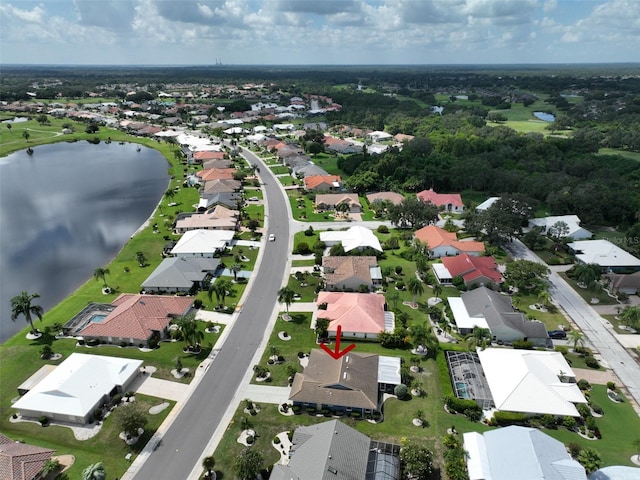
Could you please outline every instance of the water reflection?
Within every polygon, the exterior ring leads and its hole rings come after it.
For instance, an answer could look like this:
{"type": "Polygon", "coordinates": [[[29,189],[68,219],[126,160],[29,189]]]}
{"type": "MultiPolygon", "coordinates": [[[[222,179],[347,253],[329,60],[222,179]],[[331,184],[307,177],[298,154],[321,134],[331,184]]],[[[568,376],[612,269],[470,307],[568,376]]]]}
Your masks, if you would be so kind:
{"type": "Polygon", "coordinates": [[[57,144],[35,147],[33,155],[17,152],[0,160],[0,340],[4,340],[27,325],[21,316],[15,323],[10,320],[10,298],[24,290],[42,295],[37,301],[47,311],[90,277],[94,269],[109,262],[151,213],[168,185],[167,162],[158,151],[146,148],[139,150],[132,144],[93,144],[80,142],[57,144]]]}

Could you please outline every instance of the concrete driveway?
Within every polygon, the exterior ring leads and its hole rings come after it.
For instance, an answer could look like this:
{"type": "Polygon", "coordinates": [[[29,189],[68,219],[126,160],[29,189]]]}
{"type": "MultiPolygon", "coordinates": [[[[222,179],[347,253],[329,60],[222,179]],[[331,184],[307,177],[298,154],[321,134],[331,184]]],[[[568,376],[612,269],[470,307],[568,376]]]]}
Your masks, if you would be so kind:
{"type": "Polygon", "coordinates": [[[140,374],[133,383],[131,389],[137,393],[146,395],[162,399],[170,400],[178,402],[184,400],[189,385],[177,382],[155,378],[150,375],[146,375],[140,374]]]}

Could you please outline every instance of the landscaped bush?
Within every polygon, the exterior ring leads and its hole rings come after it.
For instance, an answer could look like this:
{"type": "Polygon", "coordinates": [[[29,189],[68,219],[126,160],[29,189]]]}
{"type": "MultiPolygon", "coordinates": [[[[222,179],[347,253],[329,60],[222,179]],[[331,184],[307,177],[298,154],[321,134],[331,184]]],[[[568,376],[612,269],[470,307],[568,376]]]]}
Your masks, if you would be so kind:
{"type": "Polygon", "coordinates": [[[591,407],[592,411],[599,415],[603,415],[604,411],[603,413],[603,408],[596,404],[591,404],[591,407]]]}
{"type": "Polygon", "coordinates": [[[528,418],[526,414],[516,412],[496,411],[493,417],[494,423],[499,426],[520,425],[526,425],[528,422],[528,418]]]}
{"type": "Polygon", "coordinates": [[[398,399],[402,399],[406,397],[408,392],[408,390],[407,386],[403,384],[398,384],[394,389],[394,395],[396,395],[398,399]]]}
{"type": "Polygon", "coordinates": [[[194,308],[199,309],[202,307],[202,303],[203,303],[201,299],[196,299],[194,302],[194,308]]]}
{"type": "Polygon", "coordinates": [[[575,442],[572,442],[566,445],[572,458],[577,458],[577,457],[582,449],[581,445],[575,442]]]}
{"type": "Polygon", "coordinates": [[[600,367],[600,366],[597,360],[592,355],[588,355],[584,357],[584,359],[585,363],[588,367],[596,369],[600,367]]]}
{"type": "Polygon", "coordinates": [[[607,389],[615,391],[616,390],[616,386],[615,382],[609,381],[611,382],[607,382],[607,389]]]}
{"type": "Polygon", "coordinates": [[[541,424],[546,428],[551,429],[555,429],[557,425],[556,418],[552,415],[548,414],[544,414],[540,419],[541,424]]]}
{"type": "Polygon", "coordinates": [[[560,345],[556,345],[554,349],[555,351],[560,353],[564,356],[567,355],[568,351],[568,349],[566,346],[560,345]]]}
{"type": "Polygon", "coordinates": [[[277,436],[275,436],[273,442],[276,445],[280,444],[281,441],[279,437],[277,436]]]}
{"type": "Polygon", "coordinates": [[[591,386],[589,382],[585,379],[580,379],[577,384],[580,390],[587,390],[591,388],[591,386]]]}
{"type": "Polygon", "coordinates": [[[41,425],[44,426],[48,425],[49,424],[49,420],[48,417],[44,416],[40,416],[38,420],[41,425]]]}
{"type": "Polygon", "coordinates": [[[123,397],[123,395],[119,393],[112,397],[111,402],[114,405],[118,405],[121,401],[123,397]]]}
{"type": "Polygon", "coordinates": [[[389,232],[389,228],[385,225],[381,225],[377,227],[377,232],[383,234],[388,234],[389,232]]]}
{"type": "Polygon", "coordinates": [[[353,411],[352,413],[351,411],[351,417],[355,419],[358,419],[362,417],[361,412],[357,411],[353,411]]]}
{"type": "Polygon", "coordinates": [[[311,250],[307,242],[301,242],[297,245],[296,252],[294,253],[305,255],[303,254],[307,254],[311,253],[311,250]]]}
{"type": "Polygon", "coordinates": [[[516,349],[532,350],[533,348],[533,344],[531,341],[520,339],[513,341],[513,348],[516,349]]]}
{"type": "Polygon", "coordinates": [[[563,418],[563,426],[569,430],[574,430],[576,425],[576,420],[574,417],[570,416],[566,416],[564,417],[563,418]]]}

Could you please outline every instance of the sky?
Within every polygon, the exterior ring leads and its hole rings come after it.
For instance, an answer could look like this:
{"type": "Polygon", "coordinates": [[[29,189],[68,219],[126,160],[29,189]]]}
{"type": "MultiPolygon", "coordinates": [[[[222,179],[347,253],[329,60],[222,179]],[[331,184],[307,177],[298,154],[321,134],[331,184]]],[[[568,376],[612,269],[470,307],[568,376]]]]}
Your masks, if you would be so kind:
{"type": "Polygon", "coordinates": [[[640,0],[39,0],[0,0],[0,64],[119,65],[209,65],[221,62],[226,65],[311,65],[404,64],[409,65],[464,64],[593,63],[640,62],[640,0]]]}

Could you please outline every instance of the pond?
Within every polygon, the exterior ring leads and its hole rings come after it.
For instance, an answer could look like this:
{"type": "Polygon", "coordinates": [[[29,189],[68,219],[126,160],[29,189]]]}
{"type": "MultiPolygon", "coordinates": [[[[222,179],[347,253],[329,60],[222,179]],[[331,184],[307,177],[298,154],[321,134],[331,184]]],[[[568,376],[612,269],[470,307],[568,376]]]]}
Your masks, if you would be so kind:
{"type": "Polygon", "coordinates": [[[555,115],[551,114],[552,113],[540,112],[533,112],[533,115],[537,118],[544,121],[549,122],[554,122],[555,120],[555,115]]]}
{"type": "Polygon", "coordinates": [[[149,217],[168,186],[168,162],[158,151],[133,144],[73,142],[34,147],[32,156],[21,150],[0,159],[0,215],[2,227],[0,231],[0,341],[5,340],[27,325],[22,315],[14,323],[11,319],[10,299],[24,290],[42,295],[34,303],[44,307],[45,313],[91,277],[95,268],[109,263],[131,236],[149,217]]]}

